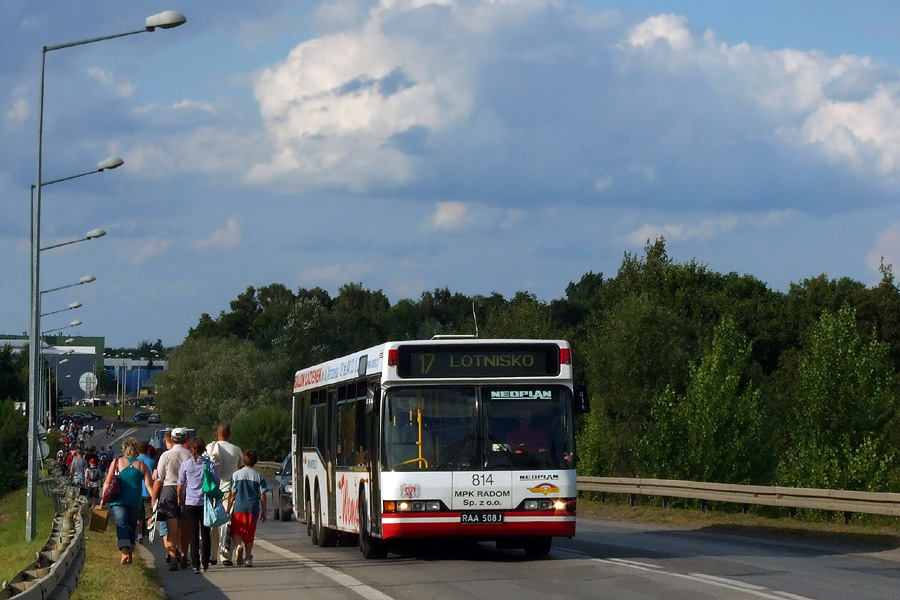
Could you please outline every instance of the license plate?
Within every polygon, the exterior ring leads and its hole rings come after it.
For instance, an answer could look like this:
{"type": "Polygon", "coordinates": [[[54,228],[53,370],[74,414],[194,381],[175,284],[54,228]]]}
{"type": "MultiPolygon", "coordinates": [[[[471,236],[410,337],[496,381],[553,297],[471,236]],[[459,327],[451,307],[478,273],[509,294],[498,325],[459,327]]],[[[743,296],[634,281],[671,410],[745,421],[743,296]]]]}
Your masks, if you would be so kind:
{"type": "Polygon", "coordinates": [[[462,512],[460,519],[461,524],[502,524],[504,521],[504,514],[501,512],[462,512]]]}

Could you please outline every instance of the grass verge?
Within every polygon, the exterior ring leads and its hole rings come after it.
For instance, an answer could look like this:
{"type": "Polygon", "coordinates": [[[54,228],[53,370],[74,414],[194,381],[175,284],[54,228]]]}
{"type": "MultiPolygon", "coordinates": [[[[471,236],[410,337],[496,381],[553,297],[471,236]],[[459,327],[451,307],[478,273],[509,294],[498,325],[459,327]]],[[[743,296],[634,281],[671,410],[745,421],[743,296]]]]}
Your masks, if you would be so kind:
{"type": "Polygon", "coordinates": [[[78,586],[72,596],[72,600],[166,600],[166,595],[157,578],[155,569],[145,564],[139,553],[134,553],[134,563],[130,565],[120,565],[121,554],[117,547],[117,538],[115,524],[110,520],[105,533],[89,531],[85,532],[86,560],[78,586]]]}
{"type": "Polygon", "coordinates": [[[42,488],[37,488],[36,538],[30,542],[25,541],[26,488],[7,493],[0,501],[0,582],[8,581],[35,560],[35,554],[42,548],[49,538],[54,513],[53,500],[45,495],[42,488]]]}
{"type": "Polygon", "coordinates": [[[654,523],[712,532],[762,536],[786,541],[825,544],[856,548],[865,551],[900,551],[900,518],[875,515],[854,514],[850,524],[844,524],[842,512],[818,512],[810,519],[791,518],[785,509],[781,517],[778,510],[767,507],[750,507],[749,514],[743,514],[732,505],[710,503],[710,510],[705,512],[693,507],[665,507],[644,498],[645,503],[632,507],[624,497],[611,496],[606,503],[582,498],[578,498],[578,515],[582,517],[641,523],[654,523]]]}

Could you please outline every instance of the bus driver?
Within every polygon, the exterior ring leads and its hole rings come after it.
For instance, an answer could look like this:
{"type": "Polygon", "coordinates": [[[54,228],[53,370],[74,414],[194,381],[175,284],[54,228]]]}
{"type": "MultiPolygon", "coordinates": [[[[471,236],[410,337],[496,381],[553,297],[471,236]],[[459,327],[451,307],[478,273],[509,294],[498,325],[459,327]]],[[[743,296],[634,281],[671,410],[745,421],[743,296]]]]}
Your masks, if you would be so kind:
{"type": "Polygon", "coordinates": [[[531,416],[526,413],[520,413],[517,417],[518,428],[510,432],[507,437],[507,443],[512,451],[517,454],[541,452],[547,452],[549,444],[545,432],[531,427],[531,416]]]}

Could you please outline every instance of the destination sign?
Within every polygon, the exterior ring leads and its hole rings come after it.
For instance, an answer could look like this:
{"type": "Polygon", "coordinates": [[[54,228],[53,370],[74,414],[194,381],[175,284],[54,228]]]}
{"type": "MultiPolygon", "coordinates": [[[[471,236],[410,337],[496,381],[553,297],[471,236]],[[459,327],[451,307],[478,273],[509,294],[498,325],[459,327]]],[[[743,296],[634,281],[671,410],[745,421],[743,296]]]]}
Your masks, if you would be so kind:
{"type": "Polygon", "coordinates": [[[559,374],[559,346],[551,343],[522,344],[408,345],[398,347],[398,376],[405,378],[463,378],[555,376],[559,374]]]}

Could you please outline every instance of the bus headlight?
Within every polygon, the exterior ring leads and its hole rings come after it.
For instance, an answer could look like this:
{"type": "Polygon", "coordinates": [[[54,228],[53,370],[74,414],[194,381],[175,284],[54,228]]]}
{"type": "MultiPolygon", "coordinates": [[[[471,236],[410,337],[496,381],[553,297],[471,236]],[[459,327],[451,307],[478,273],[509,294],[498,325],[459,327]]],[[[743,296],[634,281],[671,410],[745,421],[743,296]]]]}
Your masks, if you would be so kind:
{"type": "Polygon", "coordinates": [[[562,500],[558,499],[554,501],[554,508],[557,510],[562,510],[566,509],[566,504],[567,503],[562,500]]]}
{"type": "Polygon", "coordinates": [[[538,501],[536,500],[525,500],[524,505],[524,509],[527,510],[537,510],[538,508],[538,501]]]}
{"type": "Polygon", "coordinates": [[[414,500],[412,501],[400,500],[398,501],[383,501],[383,508],[385,513],[402,512],[413,512],[436,511],[440,511],[444,510],[444,504],[439,500],[414,500]]]}

